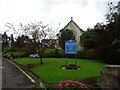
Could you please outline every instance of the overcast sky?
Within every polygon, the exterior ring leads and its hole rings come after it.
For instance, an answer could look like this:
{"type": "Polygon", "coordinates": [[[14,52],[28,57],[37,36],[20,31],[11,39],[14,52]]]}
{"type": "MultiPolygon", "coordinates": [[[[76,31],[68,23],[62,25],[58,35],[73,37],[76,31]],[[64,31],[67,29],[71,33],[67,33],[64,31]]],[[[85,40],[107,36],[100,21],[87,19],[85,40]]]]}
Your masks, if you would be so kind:
{"type": "Polygon", "coordinates": [[[44,25],[45,24],[49,24],[49,26],[53,28],[56,32],[64,27],[71,19],[72,16],[73,18],[73,19],[78,25],[81,29],[85,30],[89,27],[93,27],[97,22],[105,22],[105,15],[107,12],[107,5],[108,1],[112,1],[117,2],[120,0],[0,0],[0,33],[2,33],[8,29],[4,27],[7,22],[11,23],[16,26],[20,24],[18,23],[22,23],[24,24],[30,22],[38,21],[42,21],[44,25]]]}

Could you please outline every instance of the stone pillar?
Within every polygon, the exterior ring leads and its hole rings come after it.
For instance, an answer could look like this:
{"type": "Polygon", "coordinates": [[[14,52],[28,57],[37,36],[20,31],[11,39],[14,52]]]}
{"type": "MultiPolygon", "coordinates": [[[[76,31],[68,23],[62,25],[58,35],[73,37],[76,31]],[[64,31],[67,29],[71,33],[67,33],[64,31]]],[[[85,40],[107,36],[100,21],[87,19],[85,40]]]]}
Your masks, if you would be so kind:
{"type": "Polygon", "coordinates": [[[120,89],[120,65],[109,65],[104,67],[103,66],[102,73],[102,82],[103,86],[102,84],[102,89],[104,90],[108,89],[107,90],[109,89],[110,90],[116,90],[120,89]]]}

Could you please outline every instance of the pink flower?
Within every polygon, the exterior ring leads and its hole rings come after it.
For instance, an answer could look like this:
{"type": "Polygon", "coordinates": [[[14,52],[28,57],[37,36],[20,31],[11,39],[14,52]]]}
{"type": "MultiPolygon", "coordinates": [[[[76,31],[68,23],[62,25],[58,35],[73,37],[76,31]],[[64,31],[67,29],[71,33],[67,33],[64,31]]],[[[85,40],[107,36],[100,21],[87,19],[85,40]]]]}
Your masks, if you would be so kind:
{"type": "Polygon", "coordinates": [[[83,83],[78,83],[80,85],[83,83]]]}
{"type": "Polygon", "coordinates": [[[74,82],[78,84],[79,82],[80,81],[76,81],[74,82]]]}
{"type": "Polygon", "coordinates": [[[88,88],[86,85],[85,88],[88,88]]]}
{"type": "Polygon", "coordinates": [[[66,83],[65,86],[68,86],[70,84],[66,83]]]}
{"type": "Polygon", "coordinates": [[[63,83],[63,81],[59,81],[61,82],[58,82],[58,84],[63,83]]]}
{"type": "Polygon", "coordinates": [[[58,84],[58,87],[61,87],[62,85],[63,84],[58,84]]]}
{"type": "Polygon", "coordinates": [[[83,86],[79,86],[79,87],[84,88],[83,86]]]}
{"type": "Polygon", "coordinates": [[[66,81],[72,83],[74,81],[68,80],[66,81]]]}
{"type": "Polygon", "coordinates": [[[68,81],[63,81],[63,83],[66,83],[68,81]]]}
{"type": "Polygon", "coordinates": [[[75,84],[73,82],[71,85],[75,86],[75,84]]]}
{"type": "Polygon", "coordinates": [[[89,88],[89,86],[85,84],[81,83],[78,82],[80,81],[75,81],[68,80],[64,81],[61,81],[56,84],[57,88],[57,90],[63,90],[61,89],[65,87],[66,89],[66,87],[70,88],[71,86],[74,87],[78,87],[79,86],[81,88],[89,88]]]}
{"type": "Polygon", "coordinates": [[[83,85],[84,86],[86,84],[78,83],[79,85],[83,85]]]}

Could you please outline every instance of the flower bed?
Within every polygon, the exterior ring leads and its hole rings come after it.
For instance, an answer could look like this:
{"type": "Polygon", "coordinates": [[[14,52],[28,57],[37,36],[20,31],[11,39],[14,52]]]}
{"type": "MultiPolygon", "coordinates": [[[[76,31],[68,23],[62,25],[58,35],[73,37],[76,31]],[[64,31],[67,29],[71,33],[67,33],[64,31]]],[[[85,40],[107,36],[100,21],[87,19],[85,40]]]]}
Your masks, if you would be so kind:
{"type": "Polygon", "coordinates": [[[80,67],[75,65],[76,64],[70,64],[67,66],[61,66],[62,69],[74,69],[75,70],[80,69],[80,67]]]}
{"type": "Polygon", "coordinates": [[[88,88],[86,89],[92,88],[90,86],[79,82],[80,81],[75,81],[67,80],[65,81],[61,81],[56,84],[57,88],[56,87],[57,90],[68,89],[72,89],[72,90],[80,88],[88,88]]]}

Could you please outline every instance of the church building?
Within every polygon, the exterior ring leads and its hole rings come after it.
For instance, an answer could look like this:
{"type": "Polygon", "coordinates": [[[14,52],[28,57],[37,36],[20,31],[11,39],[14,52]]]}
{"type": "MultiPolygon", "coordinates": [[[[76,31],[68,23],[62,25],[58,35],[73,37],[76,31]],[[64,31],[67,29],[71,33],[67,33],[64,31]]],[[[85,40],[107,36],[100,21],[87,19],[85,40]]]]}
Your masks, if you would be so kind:
{"type": "Polygon", "coordinates": [[[67,29],[72,31],[75,36],[75,40],[77,44],[77,50],[83,50],[84,48],[80,45],[79,41],[80,43],[80,34],[81,36],[84,31],[74,22],[73,17],[71,17],[71,19],[69,23],[63,28],[60,30],[59,34],[57,34],[58,39],[60,36],[61,38],[61,33],[62,31],[67,29]]]}

